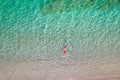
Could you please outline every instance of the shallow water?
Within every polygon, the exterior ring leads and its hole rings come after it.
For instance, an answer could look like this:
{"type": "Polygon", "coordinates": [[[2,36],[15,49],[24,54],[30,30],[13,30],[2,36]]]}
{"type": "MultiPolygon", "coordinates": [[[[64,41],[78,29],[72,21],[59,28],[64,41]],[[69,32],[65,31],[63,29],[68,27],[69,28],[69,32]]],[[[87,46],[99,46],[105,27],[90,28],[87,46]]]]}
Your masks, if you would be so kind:
{"type": "MultiPolygon", "coordinates": [[[[71,2],[65,2],[65,0],[57,1],[53,0],[45,2],[42,0],[39,1],[37,0],[34,1],[30,0],[29,1],[25,0],[15,1],[17,0],[1,0],[0,3],[0,61],[1,67],[4,62],[8,65],[12,65],[16,65],[12,63],[19,63],[26,62],[26,67],[28,63],[35,64],[37,65],[39,63],[32,63],[30,62],[39,61],[46,61],[45,65],[46,63],[47,65],[47,61],[51,61],[51,64],[54,63],[54,65],[49,65],[47,68],[50,66],[59,69],[64,72],[65,67],[70,66],[78,65],[78,66],[74,68],[78,68],[82,65],[93,66],[90,64],[101,65],[100,69],[103,64],[108,64],[110,67],[110,64],[115,64],[117,67],[120,62],[120,5],[119,0],[117,0],[114,2],[109,2],[97,0],[92,0],[94,2],[88,2],[91,0],[80,2],[82,1],[73,0],[75,1],[71,0],[70,0],[71,2]],[[63,49],[66,44],[67,48],[67,55],[63,55],[63,49]],[[58,67],[58,65],[61,66],[61,67],[58,67]],[[107,3],[106,5],[103,3],[107,3]],[[61,69],[62,65],[63,69],[61,69]]],[[[116,71],[115,67],[112,71],[112,73],[113,73],[118,71],[118,75],[120,71],[119,72],[120,66],[119,68],[118,66],[116,71]]],[[[82,71],[78,71],[78,74],[82,74],[83,69],[80,70],[82,71]]],[[[93,68],[93,72],[97,71],[95,72],[100,71],[93,68]]],[[[106,71],[110,72],[108,68],[106,67],[105,66],[106,71]]],[[[24,70],[24,67],[20,68],[24,70]]],[[[86,71],[88,68],[85,67],[86,71]]],[[[14,68],[11,66],[12,70],[14,68]]],[[[19,65],[17,69],[19,70],[19,65]]],[[[74,70],[77,71],[77,69],[74,70]]],[[[9,68],[4,68],[7,69],[9,68]]],[[[39,69],[41,68],[36,68],[39,69]]],[[[102,70],[101,73],[102,75],[102,70]]],[[[46,74],[47,76],[47,71],[46,74]]]]}

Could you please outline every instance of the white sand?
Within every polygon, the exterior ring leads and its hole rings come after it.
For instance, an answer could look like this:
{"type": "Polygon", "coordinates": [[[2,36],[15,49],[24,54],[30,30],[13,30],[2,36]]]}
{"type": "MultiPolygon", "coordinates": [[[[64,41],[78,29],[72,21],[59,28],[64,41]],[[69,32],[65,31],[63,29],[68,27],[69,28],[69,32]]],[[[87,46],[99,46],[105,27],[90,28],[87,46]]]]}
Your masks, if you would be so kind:
{"type": "Polygon", "coordinates": [[[24,62],[12,63],[6,64],[1,64],[0,67],[0,80],[120,80],[120,63],[110,63],[106,64],[92,63],[85,63],[73,62],[75,61],[68,62],[50,61],[33,61],[31,62],[28,61],[24,62]]]}

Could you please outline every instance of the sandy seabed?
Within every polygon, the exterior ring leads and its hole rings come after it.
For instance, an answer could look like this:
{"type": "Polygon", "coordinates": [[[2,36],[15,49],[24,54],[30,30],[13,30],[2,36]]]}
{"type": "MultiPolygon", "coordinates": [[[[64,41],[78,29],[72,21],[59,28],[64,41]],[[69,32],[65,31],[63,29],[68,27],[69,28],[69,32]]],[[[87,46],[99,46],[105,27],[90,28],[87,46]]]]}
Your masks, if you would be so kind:
{"type": "Polygon", "coordinates": [[[68,62],[66,61],[59,62],[61,61],[48,60],[50,61],[33,61],[17,62],[1,63],[0,66],[0,80],[120,80],[120,63],[108,63],[103,64],[95,63],[81,63],[73,61],[68,62]]]}

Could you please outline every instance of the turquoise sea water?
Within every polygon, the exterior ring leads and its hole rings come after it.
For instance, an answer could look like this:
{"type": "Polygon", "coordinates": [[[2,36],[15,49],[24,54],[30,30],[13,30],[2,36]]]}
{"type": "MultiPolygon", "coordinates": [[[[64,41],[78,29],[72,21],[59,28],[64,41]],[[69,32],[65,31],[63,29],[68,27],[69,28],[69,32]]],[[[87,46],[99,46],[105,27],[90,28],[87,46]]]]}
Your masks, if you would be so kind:
{"type": "Polygon", "coordinates": [[[87,60],[91,59],[94,60],[110,62],[113,61],[120,61],[119,56],[120,58],[120,4],[119,0],[112,0],[114,1],[118,1],[118,3],[116,3],[112,2],[108,4],[104,4],[106,0],[92,0],[97,2],[89,2],[90,0],[86,0],[82,2],[80,2],[76,0],[63,0],[59,1],[55,0],[42,0],[18,0],[20,1],[14,0],[0,0],[0,61],[13,61],[30,60],[51,59],[65,59],[65,58],[70,59],[87,60]],[[67,45],[67,50],[68,54],[63,58],[63,49],[64,45],[67,45]]]}

